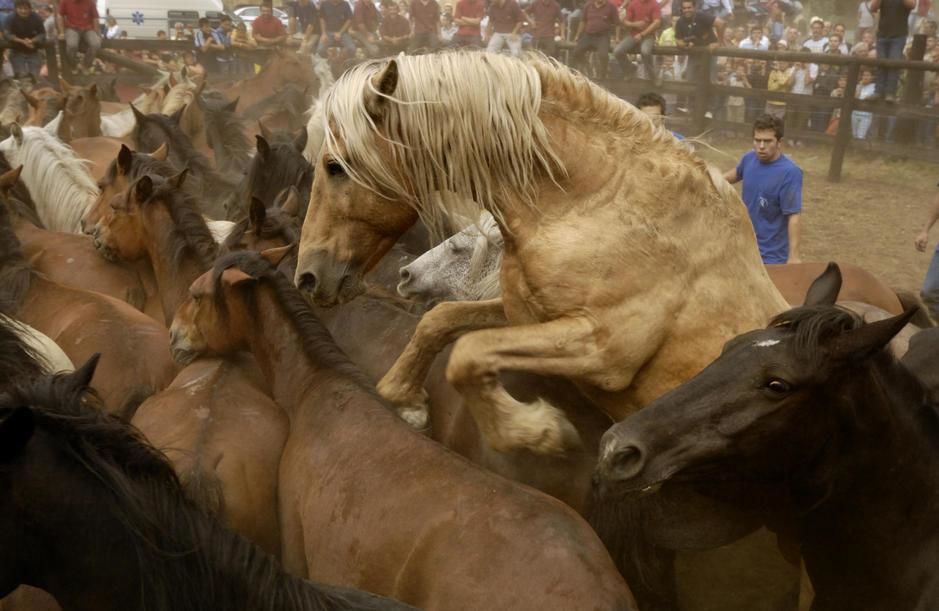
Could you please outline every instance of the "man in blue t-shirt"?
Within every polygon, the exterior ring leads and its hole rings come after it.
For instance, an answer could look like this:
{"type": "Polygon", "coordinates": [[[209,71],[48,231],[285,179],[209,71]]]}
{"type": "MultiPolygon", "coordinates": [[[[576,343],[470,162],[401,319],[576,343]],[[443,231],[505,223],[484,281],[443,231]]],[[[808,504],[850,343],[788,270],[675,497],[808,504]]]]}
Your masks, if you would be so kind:
{"type": "Polygon", "coordinates": [[[765,264],[801,263],[800,248],[800,218],[802,198],[802,170],[790,159],[782,154],[783,121],[767,114],[756,119],[753,128],[753,151],[746,153],[736,168],[725,173],[725,178],[732,184],[743,180],[743,199],[753,224],[762,258],[765,264]]]}
{"type": "MultiPolygon", "coordinates": [[[[921,290],[921,296],[924,303],[929,309],[929,313],[935,320],[939,320],[939,243],[937,243],[921,290]]],[[[921,231],[914,239],[914,245],[918,251],[925,252],[928,244],[928,233],[939,217],[939,196],[936,196],[930,208],[926,222],[921,231]]]]}

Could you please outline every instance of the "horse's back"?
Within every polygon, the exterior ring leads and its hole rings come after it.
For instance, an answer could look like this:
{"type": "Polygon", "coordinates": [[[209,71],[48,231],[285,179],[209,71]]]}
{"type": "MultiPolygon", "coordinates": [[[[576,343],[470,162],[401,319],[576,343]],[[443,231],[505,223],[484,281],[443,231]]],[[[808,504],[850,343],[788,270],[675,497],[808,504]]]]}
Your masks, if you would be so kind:
{"type": "MultiPolygon", "coordinates": [[[[895,315],[903,312],[903,305],[895,292],[876,276],[864,269],[854,265],[839,263],[839,267],[842,273],[842,286],[838,300],[859,302],[875,306],[895,315]]],[[[819,262],[805,262],[790,264],[774,264],[766,265],[767,273],[787,301],[793,306],[801,305],[812,282],[825,271],[827,263],[819,262]]]]}

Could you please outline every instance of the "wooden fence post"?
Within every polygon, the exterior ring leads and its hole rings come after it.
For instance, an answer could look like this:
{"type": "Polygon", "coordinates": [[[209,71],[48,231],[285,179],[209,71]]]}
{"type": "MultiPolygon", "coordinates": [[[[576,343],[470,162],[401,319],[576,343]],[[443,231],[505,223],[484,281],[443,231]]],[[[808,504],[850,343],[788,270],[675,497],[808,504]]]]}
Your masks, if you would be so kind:
{"type": "Polygon", "coordinates": [[[843,101],[841,107],[839,122],[831,158],[828,176],[829,181],[834,182],[840,181],[844,156],[852,136],[852,114],[856,100],[855,96],[857,85],[859,81],[860,64],[854,62],[849,67],[843,101]]]}

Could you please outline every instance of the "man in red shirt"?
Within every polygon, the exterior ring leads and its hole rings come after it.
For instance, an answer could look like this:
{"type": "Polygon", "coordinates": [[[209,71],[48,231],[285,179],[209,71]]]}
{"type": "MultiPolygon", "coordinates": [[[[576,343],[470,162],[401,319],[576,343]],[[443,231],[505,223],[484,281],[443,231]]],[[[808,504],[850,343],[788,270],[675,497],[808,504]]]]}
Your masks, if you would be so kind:
{"type": "Polygon", "coordinates": [[[271,2],[267,2],[261,5],[261,15],[254,20],[251,25],[252,31],[252,36],[259,46],[266,47],[281,45],[286,41],[287,35],[286,29],[281,21],[273,15],[271,2]]]}
{"type": "Polygon", "coordinates": [[[489,9],[489,20],[488,29],[490,34],[487,52],[498,53],[504,46],[508,46],[511,54],[516,57],[520,55],[521,49],[521,40],[519,31],[524,23],[524,15],[515,0],[492,0],[489,9]]]}
{"type": "MultiPolygon", "coordinates": [[[[556,57],[556,26],[560,25],[563,29],[563,23],[560,6],[556,0],[534,0],[529,6],[527,12],[528,18],[534,25],[532,33],[535,48],[552,57],[556,57]]],[[[560,34],[563,39],[563,30],[560,34]]]]}
{"type": "Polygon", "coordinates": [[[622,70],[624,77],[630,77],[635,70],[634,66],[627,60],[627,54],[631,52],[638,46],[645,71],[645,78],[654,79],[658,85],[658,79],[654,69],[653,52],[656,31],[661,23],[661,10],[657,0],[631,0],[626,9],[626,16],[622,23],[628,29],[623,39],[614,50],[614,55],[622,70]]]}
{"type": "Polygon", "coordinates": [[[379,27],[380,17],[373,0],[356,0],[354,7],[353,14],[352,35],[362,46],[368,57],[377,57],[379,53],[377,32],[379,27]]]}
{"type": "Polygon", "coordinates": [[[432,49],[438,47],[441,16],[440,6],[436,0],[411,0],[410,9],[410,17],[413,28],[413,32],[410,43],[409,50],[414,51],[421,48],[432,49]]]}
{"type": "Polygon", "coordinates": [[[70,65],[78,68],[82,73],[87,74],[91,71],[96,55],[101,46],[101,42],[98,32],[98,15],[95,0],[61,0],[59,5],[58,18],[58,26],[59,32],[63,32],[66,44],[66,55],[70,65]],[[82,41],[85,45],[83,63],[79,65],[77,55],[82,41]]]}
{"type": "Polygon", "coordinates": [[[605,79],[608,61],[610,37],[617,26],[619,20],[616,7],[608,0],[587,0],[575,39],[576,44],[572,63],[577,67],[582,67],[587,51],[595,51],[598,63],[598,79],[605,79]]]}
{"type": "Polygon", "coordinates": [[[401,16],[399,6],[394,1],[384,7],[385,13],[380,28],[380,33],[383,50],[386,55],[394,55],[407,50],[410,37],[410,25],[405,17],[401,16]]]}
{"type": "Polygon", "coordinates": [[[485,5],[484,0],[457,0],[453,22],[459,27],[452,39],[453,45],[459,47],[480,47],[482,43],[480,23],[485,15],[485,5]]]}

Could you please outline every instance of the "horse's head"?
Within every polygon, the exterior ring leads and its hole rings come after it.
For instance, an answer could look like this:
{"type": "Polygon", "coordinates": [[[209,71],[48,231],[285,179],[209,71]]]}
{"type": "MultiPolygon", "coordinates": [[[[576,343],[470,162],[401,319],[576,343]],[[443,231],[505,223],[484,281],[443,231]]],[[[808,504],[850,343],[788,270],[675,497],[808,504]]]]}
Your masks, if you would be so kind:
{"type": "MultiPolygon", "coordinates": [[[[314,166],[314,177],[309,207],[305,218],[296,277],[297,286],[311,295],[316,303],[327,306],[350,300],[364,291],[363,277],[391,248],[395,242],[418,218],[417,211],[397,194],[364,186],[360,177],[366,172],[382,168],[393,172],[394,157],[391,145],[381,132],[388,99],[396,91],[398,74],[396,62],[392,60],[369,80],[361,95],[364,103],[353,114],[356,126],[340,125],[329,118],[327,142],[314,166]],[[347,138],[368,139],[369,158],[363,158],[363,141],[351,146],[347,138]]],[[[340,79],[332,91],[344,84],[340,79]]]]}
{"type": "Polygon", "coordinates": [[[396,288],[401,296],[429,303],[456,300],[474,300],[495,297],[482,294],[481,285],[493,274],[499,274],[503,243],[501,234],[491,215],[485,212],[483,218],[477,223],[470,225],[400,269],[400,282],[396,288]]]}
{"type": "Polygon", "coordinates": [[[168,148],[164,143],[150,155],[130,150],[126,145],[122,146],[117,156],[110,164],[107,170],[98,182],[99,195],[95,203],[86,211],[81,220],[81,226],[84,233],[94,235],[98,229],[98,224],[111,215],[110,203],[114,197],[124,192],[130,184],[135,173],[135,168],[142,164],[146,164],[148,159],[158,162],[166,162],[168,148]]]}
{"type": "Polygon", "coordinates": [[[838,268],[832,265],[810,290],[807,305],[778,315],[766,329],[751,331],[727,342],[720,357],[694,378],[613,427],[602,437],[597,475],[612,491],[633,492],[655,489],[667,480],[738,478],[785,482],[808,475],[810,469],[818,469],[829,452],[837,451],[839,438],[872,417],[856,409],[878,392],[871,387],[882,377],[870,369],[894,358],[881,349],[907,324],[914,311],[867,325],[857,316],[834,305],[840,283],[831,281],[838,268]],[[834,288],[819,290],[819,282],[834,288]]]}
{"type": "Polygon", "coordinates": [[[67,127],[68,134],[61,134],[70,140],[78,138],[100,136],[101,108],[97,83],[86,87],[68,85],[64,80],[60,79],[62,90],[64,94],[63,109],[64,113],[62,125],[67,127]]]}
{"type": "Polygon", "coordinates": [[[148,114],[142,114],[132,103],[131,107],[135,118],[135,126],[132,135],[138,149],[143,150],[155,150],[164,144],[168,145],[170,141],[170,131],[174,128],[178,128],[186,107],[181,107],[172,115],[168,117],[156,113],[148,114]]]}
{"type": "MultiPolygon", "coordinates": [[[[248,330],[253,327],[253,315],[249,310],[249,302],[240,294],[258,281],[257,269],[242,264],[246,254],[249,258],[258,256],[245,253],[233,253],[219,258],[213,268],[195,280],[190,287],[188,299],[178,306],[170,331],[172,353],[177,362],[183,364],[190,362],[200,355],[228,353],[246,349],[248,345],[248,330]]],[[[290,247],[266,251],[261,256],[276,267],[291,248],[290,247]]]]}
{"type": "Polygon", "coordinates": [[[64,101],[64,96],[52,88],[41,88],[28,92],[21,90],[21,94],[27,102],[30,108],[30,114],[26,122],[27,126],[41,127],[52,121],[61,109],[64,101]]]}

